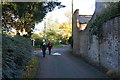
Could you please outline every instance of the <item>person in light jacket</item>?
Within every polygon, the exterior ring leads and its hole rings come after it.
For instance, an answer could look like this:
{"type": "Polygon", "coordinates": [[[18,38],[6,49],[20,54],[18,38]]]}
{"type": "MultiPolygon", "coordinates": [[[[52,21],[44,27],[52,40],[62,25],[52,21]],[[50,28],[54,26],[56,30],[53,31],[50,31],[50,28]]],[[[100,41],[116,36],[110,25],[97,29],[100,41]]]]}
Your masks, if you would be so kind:
{"type": "Polygon", "coordinates": [[[43,42],[41,43],[42,53],[43,51],[43,56],[44,58],[46,54],[46,50],[47,46],[45,42],[45,40],[43,40],[43,42]]]}

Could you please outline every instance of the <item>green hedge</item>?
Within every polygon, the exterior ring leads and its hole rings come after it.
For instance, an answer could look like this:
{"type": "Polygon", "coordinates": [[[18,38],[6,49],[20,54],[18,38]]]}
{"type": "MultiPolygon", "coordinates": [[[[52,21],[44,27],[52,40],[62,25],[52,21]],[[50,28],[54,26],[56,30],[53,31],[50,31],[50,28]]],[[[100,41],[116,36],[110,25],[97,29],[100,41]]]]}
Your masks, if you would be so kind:
{"type": "Polygon", "coordinates": [[[23,37],[18,36],[12,37],[6,36],[8,35],[3,35],[2,38],[2,42],[3,40],[2,45],[2,52],[3,50],[2,55],[2,76],[3,80],[5,78],[13,78],[11,79],[15,78],[13,79],[17,78],[21,78],[21,77],[24,73],[24,71],[23,71],[26,65],[29,61],[32,55],[32,51],[33,49],[31,43],[31,41],[30,40],[23,37]]]}

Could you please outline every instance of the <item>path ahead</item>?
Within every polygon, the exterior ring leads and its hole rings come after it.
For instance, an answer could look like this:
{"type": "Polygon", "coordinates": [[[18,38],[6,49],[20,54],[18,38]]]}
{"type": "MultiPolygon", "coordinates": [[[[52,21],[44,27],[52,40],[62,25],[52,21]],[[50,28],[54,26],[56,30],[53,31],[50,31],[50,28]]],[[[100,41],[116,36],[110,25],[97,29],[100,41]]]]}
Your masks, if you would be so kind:
{"type": "Polygon", "coordinates": [[[39,61],[40,59],[40,63],[39,63],[40,65],[36,75],[36,78],[105,78],[106,76],[102,73],[98,71],[98,70],[87,64],[79,59],[75,57],[70,54],[70,50],[68,49],[71,49],[67,46],[59,49],[54,49],[53,48],[52,53],[57,52],[61,53],[61,56],[57,56],[49,55],[47,54],[45,58],[42,57],[42,54],[39,50],[38,53],[40,54],[38,54],[40,58],[39,61]]]}

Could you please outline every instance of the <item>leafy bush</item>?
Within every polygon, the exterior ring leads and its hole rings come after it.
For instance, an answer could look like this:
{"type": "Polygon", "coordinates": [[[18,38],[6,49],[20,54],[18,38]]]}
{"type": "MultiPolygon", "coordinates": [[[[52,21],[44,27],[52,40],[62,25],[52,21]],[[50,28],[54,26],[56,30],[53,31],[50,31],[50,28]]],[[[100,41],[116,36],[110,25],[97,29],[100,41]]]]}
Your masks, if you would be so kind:
{"type": "Polygon", "coordinates": [[[2,61],[3,65],[2,63],[3,68],[2,68],[3,70],[2,75],[3,79],[6,78],[13,78],[11,79],[15,78],[13,79],[18,78],[20,78],[23,73],[24,73],[23,68],[24,70],[25,66],[29,61],[32,55],[32,46],[30,40],[27,39],[23,37],[18,36],[12,37],[6,36],[8,35],[3,35],[2,38],[2,42],[3,40],[2,45],[3,45],[2,48],[3,51],[2,56],[2,61]]]}
{"type": "Polygon", "coordinates": [[[45,38],[37,38],[39,39],[35,39],[35,46],[39,47],[40,49],[40,44],[43,42],[41,41],[45,38]]]}

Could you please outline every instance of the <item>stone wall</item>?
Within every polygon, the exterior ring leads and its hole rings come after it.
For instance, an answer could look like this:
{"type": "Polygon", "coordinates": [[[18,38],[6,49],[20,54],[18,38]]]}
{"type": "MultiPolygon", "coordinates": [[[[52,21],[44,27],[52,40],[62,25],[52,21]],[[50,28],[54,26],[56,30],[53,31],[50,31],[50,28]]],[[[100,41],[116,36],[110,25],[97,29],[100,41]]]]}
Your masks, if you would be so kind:
{"type": "Polygon", "coordinates": [[[120,29],[119,30],[120,24],[120,17],[115,17],[117,18],[114,18],[106,22],[102,25],[103,30],[103,34],[104,38],[99,46],[100,46],[99,50],[100,58],[100,64],[106,68],[110,70],[112,70],[118,73],[118,71],[120,68],[117,68],[120,66],[119,63],[120,62],[119,57],[120,57],[119,48],[120,47],[119,44],[120,44],[119,41],[120,33],[119,35],[120,29]]]}
{"type": "Polygon", "coordinates": [[[80,43],[79,41],[80,47],[79,46],[80,52],[78,53],[82,56],[81,57],[87,56],[85,57],[87,60],[88,56],[87,58],[88,54],[88,35],[89,37],[88,33],[88,29],[87,28],[83,31],[84,30],[81,30],[79,35],[80,37],[80,43]]]}
{"type": "Polygon", "coordinates": [[[80,34],[79,30],[77,26],[77,23],[78,19],[77,19],[79,15],[79,10],[76,10],[73,15],[73,45],[74,43],[73,48],[73,53],[75,54],[79,54],[80,49],[79,51],[80,43],[79,45],[80,39],[79,33],[80,34]]]}
{"type": "Polygon", "coordinates": [[[99,43],[97,39],[96,40],[96,36],[92,35],[94,36],[89,35],[89,42],[87,43],[89,43],[88,47],[89,45],[88,54],[89,62],[95,65],[95,66],[99,66],[100,62],[99,61],[99,55],[100,57],[99,50],[99,43]]]}
{"type": "Polygon", "coordinates": [[[89,36],[93,39],[90,39],[89,44],[90,45],[88,45],[90,49],[88,51],[88,55],[90,59],[90,61],[98,66],[102,66],[108,70],[108,71],[110,70],[114,72],[114,70],[117,74],[118,73],[120,64],[118,63],[120,63],[119,56],[120,58],[119,47],[120,47],[119,43],[119,39],[120,35],[119,34],[120,30],[119,32],[120,28],[119,30],[120,22],[120,17],[115,17],[117,18],[114,18],[102,24],[104,25],[102,25],[103,31],[103,40],[98,40],[97,41],[96,36],[89,36]]]}
{"type": "MultiPolygon", "coordinates": [[[[82,57],[85,59],[90,63],[101,68],[102,67],[107,70],[105,71],[107,72],[106,74],[113,77],[115,75],[119,75],[120,73],[120,16],[118,17],[116,17],[106,22],[104,22],[102,26],[101,25],[103,32],[102,31],[103,35],[103,39],[101,40],[97,40],[95,35],[90,35],[89,28],[88,26],[85,30],[81,31],[78,29],[77,24],[77,18],[79,14],[80,13],[75,12],[73,18],[74,16],[73,23],[73,53],[82,57]]],[[[94,19],[96,15],[95,13],[92,19],[94,19]]]]}

